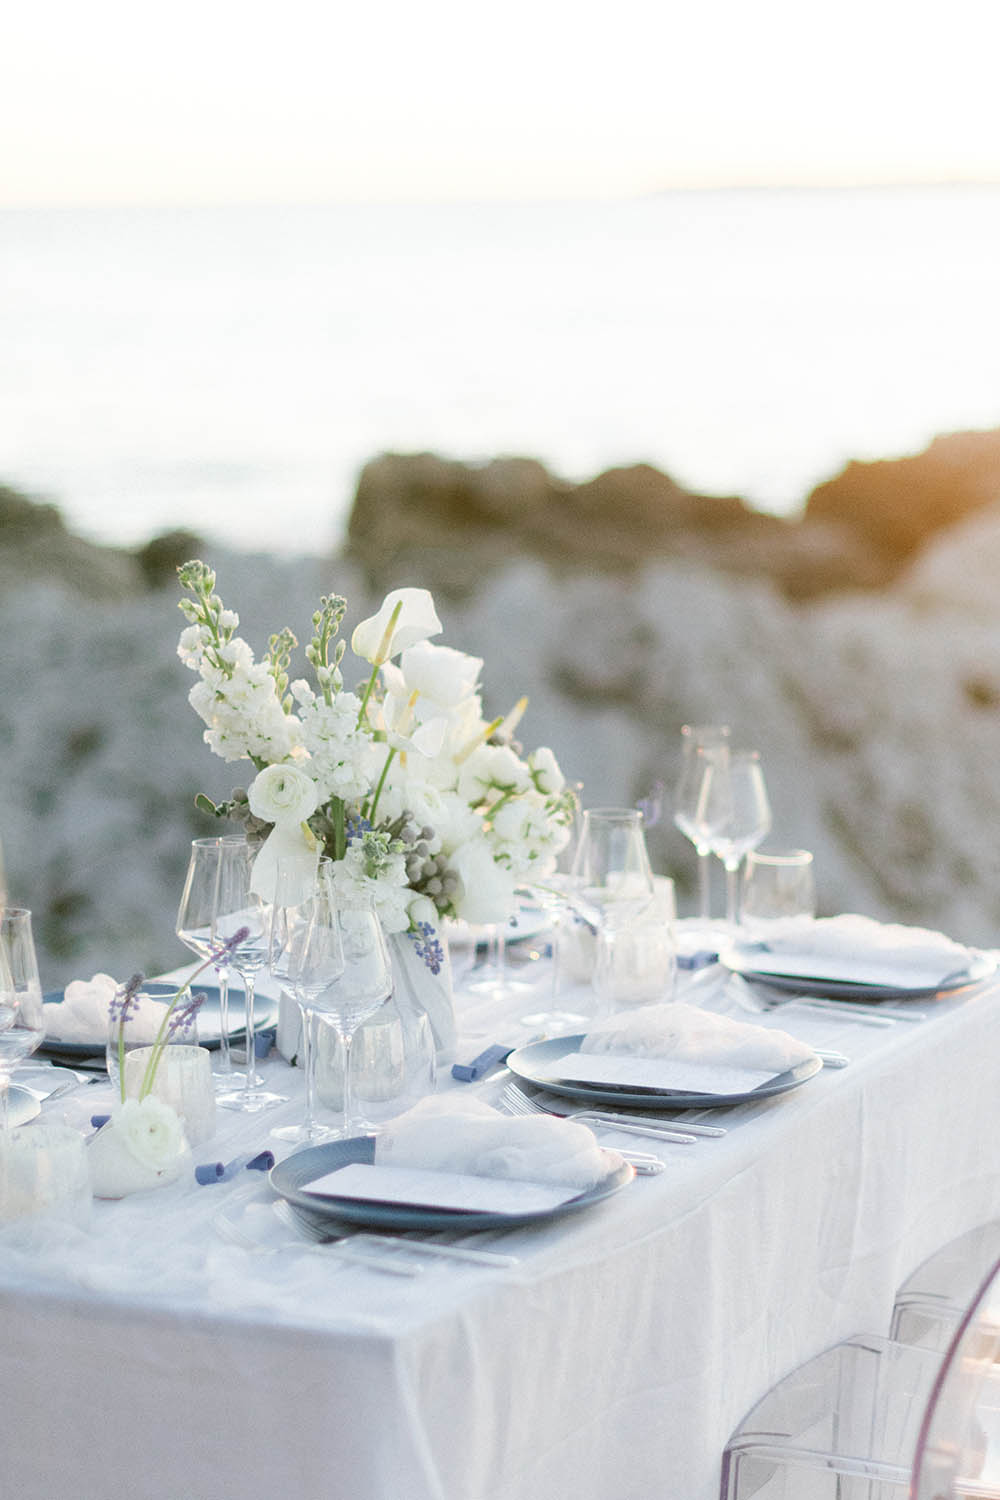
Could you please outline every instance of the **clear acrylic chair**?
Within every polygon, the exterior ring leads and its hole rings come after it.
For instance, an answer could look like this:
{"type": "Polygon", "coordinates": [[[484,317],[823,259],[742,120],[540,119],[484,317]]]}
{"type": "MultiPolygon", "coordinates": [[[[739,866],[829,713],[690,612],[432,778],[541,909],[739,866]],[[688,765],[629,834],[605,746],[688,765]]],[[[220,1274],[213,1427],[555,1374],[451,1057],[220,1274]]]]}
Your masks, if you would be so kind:
{"type": "Polygon", "coordinates": [[[995,1220],[969,1231],[946,1245],[918,1267],[903,1284],[897,1293],[888,1336],[894,1341],[945,1350],[964,1312],[989,1269],[1000,1256],[1000,1220],[995,1220]]]}
{"type": "Polygon", "coordinates": [[[1000,1487],[990,1477],[1000,1461],[1000,1388],[995,1361],[1000,1347],[1000,1259],[966,1308],[945,1353],[885,1339],[858,1337],[841,1344],[805,1364],[771,1390],[732,1435],[723,1453],[721,1500],[948,1500],[969,1497],[1000,1499],[1000,1487]]]}

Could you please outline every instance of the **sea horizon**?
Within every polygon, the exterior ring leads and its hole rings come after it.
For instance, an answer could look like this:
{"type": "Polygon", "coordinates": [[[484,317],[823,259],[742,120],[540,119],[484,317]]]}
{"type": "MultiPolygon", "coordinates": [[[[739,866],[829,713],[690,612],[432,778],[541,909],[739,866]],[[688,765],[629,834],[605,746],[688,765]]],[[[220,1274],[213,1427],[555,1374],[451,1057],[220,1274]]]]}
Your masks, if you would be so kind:
{"type": "Polygon", "coordinates": [[[795,516],[813,488],[850,462],[918,453],[938,434],[1000,426],[1000,316],[993,291],[992,247],[1000,231],[1000,183],[680,186],[633,198],[461,202],[21,206],[0,209],[0,401],[8,417],[0,433],[0,482],[57,505],[71,528],[92,540],[132,547],[167,529],[188,528],[240,550],[319,555],[341,546],[360,468],[381,452],[425,452],[474,463],[505,455],[538,458],[556,477],[580,483],[611,467],[649,462],[693,492],[739,496],[757,509],[795,516]]]}

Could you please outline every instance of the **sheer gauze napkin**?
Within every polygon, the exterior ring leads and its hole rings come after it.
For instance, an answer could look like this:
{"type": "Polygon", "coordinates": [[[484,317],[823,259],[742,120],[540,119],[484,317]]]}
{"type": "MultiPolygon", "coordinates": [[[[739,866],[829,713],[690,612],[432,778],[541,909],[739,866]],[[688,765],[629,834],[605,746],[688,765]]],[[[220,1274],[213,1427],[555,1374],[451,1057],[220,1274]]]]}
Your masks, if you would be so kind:
{"type": "MultiPolygon", "coordinates": [[[[47,1034],[54,1039],[66,1043],[104,1046],[108,1030],[110,1003],[119,987],[118,982],[109,975],[97,973],[88,981],[76,980],[67,985],[61,1003],[44,1006],[47,1034]]],[[[138,1009],[129,1017],[128,1034],[130,1043],[153,1043],[166,1007],[160,1002],[140,994],[138,1009]]]]}
{"type": "Polygon", "coordinates": [[[579,1047],[581,1053],[610,1054],[689,1062],[713,1063],[781,1073],[814,1056],[813,1048],[782,1030],[763,1027],[680,1003],[644,1006],[627,1013],[615,1015],[591,1028],[579,1047]]]}
{"type": "Polygon", "coordinates": [[[749,944],[739,954],[746,967],[782,975],[833,979],[900,987],[932,986],[966,971],[975,956],[971,950],[932,930],[898,924],[886,924],[858,914],[845,914],[804,924],[790,923],[785,930],[779,925],[760,948],[749,944]]]}
{"type": "Polygon", "coordinates": [[[622,1162],[617,1153],[601,1149],[588,1127],[550,1116],[508,1117],[479,1100],[444,1096],[428,1097],[387,1125],[376,1141],[375,1165],[418,1168],[542,1183],[565,1184],[584,1191],[595,1186],[622,1162]]]}

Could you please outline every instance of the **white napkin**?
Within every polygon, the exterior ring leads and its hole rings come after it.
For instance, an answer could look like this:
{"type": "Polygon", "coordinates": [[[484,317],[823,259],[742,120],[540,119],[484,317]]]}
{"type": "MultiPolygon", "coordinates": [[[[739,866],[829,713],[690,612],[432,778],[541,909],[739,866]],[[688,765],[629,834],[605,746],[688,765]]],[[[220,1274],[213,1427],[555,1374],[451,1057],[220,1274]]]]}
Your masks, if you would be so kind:
{"type": "Polygon", "coordinates": [[[645,1006],[628,1013],[615,1015],[590,1030],[579,1047],[581,1053],[620,1055],[733,1066],[779,1074],[814,1056],[813,1048],[782,1030],[768,1028],[679,1003],[645,1006]]]}
{"type": "Polygon", "coordinates": [[[801,925],[777,926],[760,951],[750,945],[740,949],[741,962],[749,969],[790,976],[833,979],[905,988],[930,987],[966,970],[975,956],[969,949],[932,930],[896,924],[886,924],[858,914],[846,914],[801,925]]]}
{"type": "Polygon", "coordinates": [[[567,1184],[583,1191],[593,1187],[622,1163],[617,1153],[602,1150],[588,1127],[551,1116],[509,1117],[476,1099],[430,1096],[388,1124],[376,1140],[376,1165],[412,1167],[533,1182],[567,1184]]]}
{"type": "MultiPolygon", "coordinates": [[[[61,1004],[50,1003],[44,1006],[47,1036],[65,1043],[104,1045],[108,1032],[110,1004],[121,985],[108,974],[97,973],[88,981],[76,980],[67,985],[61,1004]]],[[[129,1042],[145,1044],[154,1042],[166,1008],[162,1003],[140,993],[138,1008],[131,1012],[127,1025],[129,1042]]]]}

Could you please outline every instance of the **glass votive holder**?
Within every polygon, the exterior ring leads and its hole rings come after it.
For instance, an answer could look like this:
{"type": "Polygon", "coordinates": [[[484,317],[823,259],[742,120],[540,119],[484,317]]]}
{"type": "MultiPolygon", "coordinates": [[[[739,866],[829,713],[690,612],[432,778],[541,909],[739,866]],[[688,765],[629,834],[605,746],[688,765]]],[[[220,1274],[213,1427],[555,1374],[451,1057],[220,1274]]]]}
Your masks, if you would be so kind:
{"type": "Polygon", "coordinates": [[[85,1228],[90,1218],[92,1197],[84,1137],[80,1132],[59,1121],[39,1119],[10,1132],[7,1149],[0,1148],[0,1225],[36,1215],[52,1216],[85,1228]]]}
{"type": "MultiPolygon", "coordinates": [[[[210,1052],[201,1046],[175,1042],[163,1048],[150,1092],[173,1109],[181,1120],[188,1143],[193,1146],[213,1138],[216,1126],[216,1104],[210,1052]]],[[[153,1047],[138,1047],[129,1052],[125,1060],[125,1093],[127,1098],[138,1098],[153,1047]]]]}
{"type": "Polygon", "coordinates": [[[764,940],[780,926],[783,931],[790,925],[807,924],[815,918],[816,894],[812,852],[804,849],[758,850],[747,853],[741,885],[740,923],[748,937],[764,940]]]}
{"type": "Polygon", "coordinates": [[[602,1012],[607,1013],[642,1005],[667,1002],[672,999],[676,977],[676,940],[671,926],[665,922],[651,919],[598,933],[592,983],[602,1012]]]}
{"type": "MultiPolygon", "coordinates": [[[[124,1024],[109,1019],[106,1043],[106,1061],[109,1081],[116,1092],[120,1092],[121,1077],[120,1058],[135,1050],[148,1047],[156,1040],[168,1008],[176,996],[177,985],[166,982],[144,982],[136,997],[137,1005],[133,1008],[124,1024]]],[[[197,1023],[195,1018],[189,1025],[178,1030],[167,1038],[168,1045],[198,1045],[197,1023]]]]}

